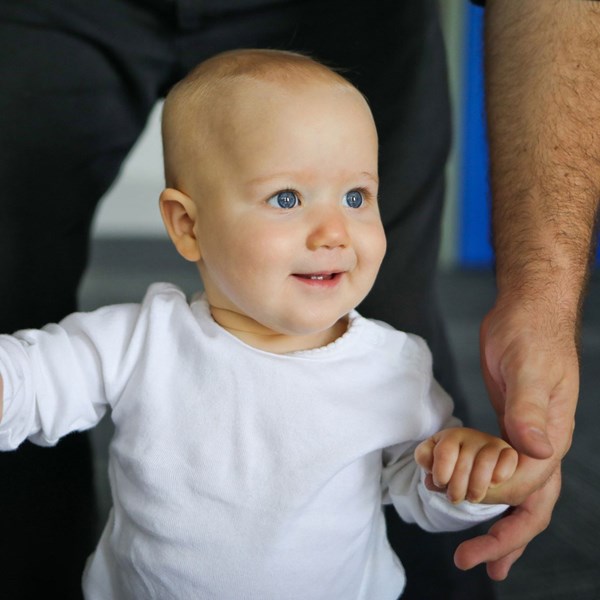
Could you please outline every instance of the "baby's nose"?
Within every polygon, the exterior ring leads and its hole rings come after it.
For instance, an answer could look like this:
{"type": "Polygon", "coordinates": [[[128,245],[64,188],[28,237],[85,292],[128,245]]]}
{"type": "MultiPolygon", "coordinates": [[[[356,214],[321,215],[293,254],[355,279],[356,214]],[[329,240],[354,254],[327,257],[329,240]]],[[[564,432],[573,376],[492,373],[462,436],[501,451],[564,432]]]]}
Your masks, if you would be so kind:
{"type": "Polygon", "coordinates": [[[330,210],[322,212],[311,231],[307,241],[308,249],[315,250],[321,248],[331,248],[344,247],[349,244],[349,237],[346,220],[341,210],[330,210]]]}

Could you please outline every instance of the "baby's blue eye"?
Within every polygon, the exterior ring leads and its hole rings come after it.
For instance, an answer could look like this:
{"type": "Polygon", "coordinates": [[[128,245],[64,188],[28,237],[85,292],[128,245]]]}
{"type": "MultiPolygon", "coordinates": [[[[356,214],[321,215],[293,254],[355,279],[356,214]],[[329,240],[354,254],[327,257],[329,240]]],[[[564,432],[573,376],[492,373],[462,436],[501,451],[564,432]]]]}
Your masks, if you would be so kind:
{"type": "Polygon", "coordinates": [[[354,190],[345,194],[343,200],[345,205],[351,208],[358,208],[362,205],[363,201],[363,195],[359,190],[354,190]]]}
{"type": "Polygon", "coordinates": [[[296,207],[299,203],[299,199],[297,194],[293,191],[286,190],[278,193],[267,200],[268,204],[275,206],[280,208],[289,209],[296,207]]]}

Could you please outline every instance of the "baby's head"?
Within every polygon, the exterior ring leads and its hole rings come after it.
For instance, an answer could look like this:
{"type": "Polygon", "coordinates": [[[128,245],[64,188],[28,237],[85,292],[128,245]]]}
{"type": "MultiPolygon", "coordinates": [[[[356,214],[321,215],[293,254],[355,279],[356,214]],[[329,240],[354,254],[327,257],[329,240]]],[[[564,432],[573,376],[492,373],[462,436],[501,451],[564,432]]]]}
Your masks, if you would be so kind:
{"type": "Polygon", "coordinates": [[[169,93],[162,113],[166,187],[161,196],[161,212],[170,236],[181,255],[198,264],[214,320],[251,345],[278,352],[321,346],[336,339],[345,330],[347,313],[359,304],[371,288],[385,251],[385,239],[377,205],[377,136],[372,116],[364,97],[344,78],[308,57],[286,52],[263,50],[243,50],[223,53],[202,63],[169,93]]]}

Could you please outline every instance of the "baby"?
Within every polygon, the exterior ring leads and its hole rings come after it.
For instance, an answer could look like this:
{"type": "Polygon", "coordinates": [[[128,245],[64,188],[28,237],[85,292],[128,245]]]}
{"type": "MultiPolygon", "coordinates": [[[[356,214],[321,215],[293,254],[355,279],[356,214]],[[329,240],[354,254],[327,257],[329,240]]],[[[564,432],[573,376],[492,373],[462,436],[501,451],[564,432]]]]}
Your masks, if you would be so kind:
{"type": "Polygon", "coordinates": [[[431,531],[462,529],[500,514],[507,506],[484,502],[502,499],[501,488],[516,469],[517,453],[499,438],[462,427],[452,415],[452,402],[432,377],[430,353],[422,339],[360,316],[355,309],[372,287],[386,248],[377,202],[377,133],[365,98],[342,77],[307,57],[285,52],[248,50],[223,53],[201,64],[169,93],[164,106],[163,129],[166,183],[159,203],[167,231],[181,256],[197,265],[206,291],[189,302],[175,285],[153,284],[140,305],[112,306],[65,318],[60,324],[0,337],[0,397],[3,401],[0,449],[14,449],[26,438],[48,446],[70,432],[93,427],[110,407],[116,431],[111,442],[109,474],[114,504],[97,548],[86,566],[83,586],[87,599],[318,600],[395,600],[404,587],[404,571],[387,543],[382,505],[391,502],[403,519],[431,531]]]}

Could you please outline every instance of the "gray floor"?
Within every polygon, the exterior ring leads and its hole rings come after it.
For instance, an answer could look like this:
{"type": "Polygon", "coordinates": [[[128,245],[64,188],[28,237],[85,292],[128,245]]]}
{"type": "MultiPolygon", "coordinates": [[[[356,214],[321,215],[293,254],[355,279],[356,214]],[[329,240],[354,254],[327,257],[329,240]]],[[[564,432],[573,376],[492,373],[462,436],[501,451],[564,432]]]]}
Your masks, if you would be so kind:
{"type": "MultiPolygon", "coordinates": [[[[499,600],[600,600],[600,460],[598,456],[596,428],[600,413],[600,405],[596,404],[600,388],[600,276],[592,279],[585,313],[582,349],[582,384],[575,439],[572,449],[564,463],[564,480],[562,496],[555,510],[552,525],[530,545],[526,553],[513,569],[508,580],[498,585],[499,600]]],[[[149,282],[167,280],[178,284],[188,292],[196,291],[198,279],[193,267],[182,261],[166,243],[139,241],[135,243],[115,241],[108,243],[97,243],[94,248],[91,266],[81,290],[81,307],[88,310],[104,304],[140,300],[149,282]]],[[[447,317],[450,337],[455,350],[461,379],[470,401],[476,426],[491,430],[495,429],[494,418],[488,404],[479,371],[478,344],[478,328],[480,320],[493,302],[494,290],[491,274],[484,272],[446,272],[440,276],[440,289],[447,317]]],[[[106,478],[106,444],[111,432],[110,423],[106,420],[93,432],[95,446],[99,500],[104,511],[108,510],[110,501],[106,478]]]]}

